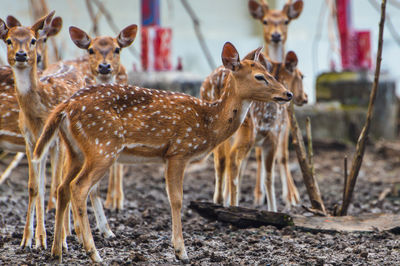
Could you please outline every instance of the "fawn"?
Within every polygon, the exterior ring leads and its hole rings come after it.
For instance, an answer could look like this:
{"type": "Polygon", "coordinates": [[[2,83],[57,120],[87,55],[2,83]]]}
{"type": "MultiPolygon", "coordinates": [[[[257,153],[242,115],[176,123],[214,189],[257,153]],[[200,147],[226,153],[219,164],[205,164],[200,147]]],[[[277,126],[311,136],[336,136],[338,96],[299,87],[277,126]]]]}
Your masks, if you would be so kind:
{"type": "MultiPolygon", "coordinates": [[[[0,148],[8,152],[17,152],[13,160],[2,174],[0,178],[0,185],[4,182],[22,159],[25,151],[25,142],[18,125],[19,109],[18,103],[15,94],[13,73],[10,66],[2,66],[0,69],[0,113],[2,114],[0,118],[0,148]]],[[[57,35],[62,26],[62,19],[59,17],[55,17],[52,21],[50,27],[47,32],[42,31],[37,41],[36,49],[37,51],[37,61],[38,71],[40,72],[47,68],[48,64],[47,45],[47,38],[57,35]]],[[[8,16],[6,20],[7,26],[10,28],[20,26],[22,25],[14,16],[8,16]]]]}
{"type": "MultiPolygon", "coordinates": [[[[34,159],[40,161],[45,155],[59,131],[67,147],[67,171],[58,190],[56,214],[55,235],[52,250],[52,256],[62,258],[62,228],[65,210],[70,199],[82,229],[83,246],[93,262],[100,262],[101,259],[95,247],[87,215],[86,199],[91,188],[102,178],[109,167],[117,160],[123,163],[148,162],[162,162],[166,164],[165,177],[172,215],[172,241],[177,258],[186,261],[188,257],[185,248],[182,234],[181,215],[184,170],[188,163],[197,160],[211,152],[214,147],[232,135],[240,125],[253,101],[289,101],[293,95],[273,78],[259,62],[251,60],[239,60],[238,52],[231,43],[225,43],[222,53],[222,60],[226,69],[225,92],[219,100],[210,103],[185,94],[129,86],[104,84],[81,89],[68,100],[56,107],[47,121],[34,153],[34,159]]],[[[262,51],[260,47],[256,56],[262,51]]]]}
{"type": "MultiPolygon", "coordinates": [[[[285,117],[286,113],[286,106],[272,103],[255,102],[250,108],[245,120],[236,133],[231,139],[220,144],[214,151],[214,158],[216,178],[214,197],[214,202],[218,204],[233,205],[238,206],[241,176],[244,169],[250,152],[253,147],[263,147],[272,151],[276,151],[278,136],[282,129],[283,124],[282,121],[285,117]],[[224,192],[222,192],[224,183],[225,183],[224,192]]],[[[294,101],[297,103],[302,102],[305,96],[302,85],[302,74],[297,68],[298,59],[294,52],[289,52],[286,56],[284,63],[280,63],[269,61],[261,55],[259,57],[261,62],[274,76],[279,81],[292,91],[294,95],[294,101]]],[[[219,99],[224,92],[222,84],[224,83],[224,69],[220,67],[204,80],[200,92],[202,98],[209,101],[219,99]]],[[[261,188],[258,192],[264,194],[256,196],[263,199],[265,198],[265,186],[268,192],[274,189],[271,182],[273,178],[271,171],[271,164],[275,161],[268,161],[268,171],[259,172],[265,165],[258,165],[259,167],[256,189],[261,188]],[[269,172],[266,180],[265,176],[265,172],[269,172]],[[260,177],[267,181],[261,182],[260,177]]],[[[250,58],[254,57],[254,51],[245,56],[245,58],[250,58]]],[[[272,193],[268,193],[269,204],[275,201],[271,199],[272,193]]],[[[275,209],[268,205],[270,210],[275,209]]]]}
{"type": "MultiPolygon", "coordinates": [[[[266,45],[265,53],[269,58],[281,63],[284,59],[285,44],[287,39],[288,27],[291,21],[299,17],[303,8],[303,0],[298,0],[295,2],[287,1],[282,10],[271,10],[266,2],[262,0],[260,5],[256,0],[249,0],[249,9],[252,17],[259,20],[263,23],[264,37],[266,45]]],[[[282,186],[282,196],[287,209],[294,205],[298,204],[300,200],[298,191],[295,185],[289,169],[289,162],[288,139],[290,126],[289,121],[287,116],[283,116],[279,126],[280,128],[278,136],[273,131],[269,135],[276,137],[279,141],[273,140],[271,141],[277,145],[273,145],[270,152],[274,154],[274,158],[277,157],[277,161],[280,169],[280,174],[282,186]]],[[[254,202],[257,206],[263,204],[264,200],[263,193],[258,192],[266,190],[258,186],[264,183],[259,181],[261,171],[260,166],[263,164],[259,161],[262,159],[260,147],[255,147],[256,157],[259,168],[258,169],[257,180],[254,194],[255,198],[254,202]]],[[[309,100],[305,93],[297,96],[303,98],[293,102],[297,105],[302,105],[309,100]]],[[[275,108],[270,106],[270,110],[263,108],[267,111],[275,112],[275,108]]],[[[275,202],[275,195],[273,201],[275,202]]]]}

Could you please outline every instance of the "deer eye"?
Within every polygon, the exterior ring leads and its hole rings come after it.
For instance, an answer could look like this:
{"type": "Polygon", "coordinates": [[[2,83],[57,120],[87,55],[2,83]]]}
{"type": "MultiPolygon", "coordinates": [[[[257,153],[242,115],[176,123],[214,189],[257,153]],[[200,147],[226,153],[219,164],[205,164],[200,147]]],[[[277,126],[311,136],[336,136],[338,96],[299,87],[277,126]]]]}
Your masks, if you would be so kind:
{"type": "Polygon", "coordinates": [[[36,39],[32,39],[31,41],[31,45],[35,45],[36,43],[36,39]]]}
{"type": "Polygon", "coordinates": [[[11,45],[12,43],[11,39],[7,39],[6,42],[8,45],[11,45]]]}
{"type": "Polygon", "coordinates": [[[120,52],[120,48],[118,47],[114,49],[116,50],[114,52],[117,54],[121,53],[120,52]]]}
{"type": "Polygon", "coordinates": [[[89,54],[94,54],[94,50],[91,48],[88,49],[89,54]]]}
{"type": "Polygon", "coordinates": [[[289,24],[289,20],[285,20],[284,24],[287,25],[289,24]]]}
{"type": "Polygon", "coordinates": [[[264,81],[268,86],[268,82],[264,76],[265,75],[256,75],[255,78],[260,81],[264,81]]]}
{"type": "Polygon", "coordinates": [[[264,20],[263,23],[265,25],[269,24],[268,23],[267,20],[264,20]]]}

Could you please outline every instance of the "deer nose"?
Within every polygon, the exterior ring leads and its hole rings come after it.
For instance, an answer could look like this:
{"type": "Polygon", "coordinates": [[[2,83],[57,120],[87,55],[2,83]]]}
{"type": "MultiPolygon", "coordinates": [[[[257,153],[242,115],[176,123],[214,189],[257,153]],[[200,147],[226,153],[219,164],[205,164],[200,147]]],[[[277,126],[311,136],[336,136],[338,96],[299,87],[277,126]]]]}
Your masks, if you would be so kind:
{"type": "Polygon", "coordinates": [[[109,64],[101,63],[100,65],[99,63],[98,70],[100,74],[109,74],[111,71],[111,65],[109,64]]]}
{"type": "Polygon", "coordinates": [[[42,58],[40,54],[38,54],[37,57],[37,63],[40,63],[42,58]]]}
{"type": "Polygon", "coordinates": [[[271,38],[272,41],[276,43],[280,42],[281,40],[281,34],[276,32],[274,33],[272,33],[271,38]]]}
{"type": "Polygon", "coordinates": [[[23,51],[18,51],[15,55],[15,60],[19,62],[23,62],[27,61],[27,53],[23,51]]]}
{"type": "Polygon", "coordinates": [[[293,93],[288,91],[285,93],[285,94],[288,100],[291,100],[293,96],[293,93]]]}

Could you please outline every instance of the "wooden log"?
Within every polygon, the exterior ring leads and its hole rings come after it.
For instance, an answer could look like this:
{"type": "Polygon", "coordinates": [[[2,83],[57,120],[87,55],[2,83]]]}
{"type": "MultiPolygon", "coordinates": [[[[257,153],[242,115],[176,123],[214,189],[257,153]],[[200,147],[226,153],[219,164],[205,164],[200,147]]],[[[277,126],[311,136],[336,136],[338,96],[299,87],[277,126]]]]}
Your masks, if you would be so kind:
{"type": "Polygon", "coordinates": [[[189,207],[190,208],[198,212],[201,216],[210,220],[217,220],[222,222],[231,224],[239,228],[260,227],[260,226],[271,225],[276,227],[281,228],[294,225],[292,217],[288,214],[276,212],[271,212],[241,207],[228,207],[226,208],[220,205],[208,202],[191,201],[189,207]]]}

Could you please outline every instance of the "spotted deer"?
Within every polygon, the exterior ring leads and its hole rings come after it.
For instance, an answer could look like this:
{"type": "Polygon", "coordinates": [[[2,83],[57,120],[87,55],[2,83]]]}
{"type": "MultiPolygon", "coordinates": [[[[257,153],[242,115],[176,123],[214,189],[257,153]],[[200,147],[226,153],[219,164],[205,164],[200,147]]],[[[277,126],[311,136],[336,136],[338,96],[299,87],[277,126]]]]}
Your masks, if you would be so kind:
{"type": "MultiPolygon", "coordinates": [[[[288,27],[291,21],[299,17],[303,8],[303,0],[298,0],[295,2],[287,1],[282,10],[271,10],[266,2],[262,0],[261,4],[254,0],[249,0],[249,9],[252,16],[263,23],[264,39],[266,44],[265,53],[271,59],[278,62],[283,62],[285,51],[285,44],[287,39],[288,27]]],[[[280,170],[282,185],[282,196],[285,202],[286,208],[290,208],[290,206],[298,204],[300,200],[298,191],[295,185],[289,169],[289,152],[287,147],[289,132],[289,122],[286,118],[282,120],[283,125],[281,126],[284,130],[280,133],[284,136],[279,136],[280,142],[272,149],[275,151],[280,170]],[[279,148],[279,153],[275,150],[279,148]]],[[[256,181],[255,196],[255,205],[261,205],[265,200],[260,198],[260,192],[264,189],[258,186],[262,183],[256,181]]],[[[259,167],[262,165],[260,161],[262,158],[260,148],[256,147],[256,157],[259,167]]],[[[304,99],[296,102],[302,104],[307,102],[307,95],[303,94],[304,99]]],[[[258,174],[262,170],[258,168],[258,174]]],[[[273,107],[270,111],[275,112],[273,107]]]]}
{"type": "MultiPolygon", "coordinates": [[[[101,259],[95,247],[87,215],[86,199],[91,188],[102,178],[109,167],[116,161],[124,163],[151,162],[162,162],[166,163],[165,174],[167,190],[172,216],[172,240],[176,257],[184,261],[188,260],[182,235],[181,212],[183,192],[183,178],[186,165],[205,156],[217,145],[233,134],[240,125],[253,101],[289,101],[293,95],[273,78],[260,63],[252,60],[239,60],[238,53],[232,43],[225,43],[222,53],[222,60],[226,69],[225,92],[218,101],[210,103],[185,94],[121,85],[101,85],[88,87],[79,91],[68,100],[56,107],[47,121],[34,153],[35,159],[41,161],[59,131],[67,147],[67,171],[58,190],[55,230],[52,255],[61,259],[62,253],[62,223],[66,207],[70,199],[82,229],[83,246],[93,262],[100,262],[101,259]]],[[[258,49],[258,55],[262,49],[258,49]]]]}
{"type": "Polygon", "coordinates": [[[261,0],[261,3],[255,0],[249,0],[248,4],[250,12],[254,19],[260,20],[263,25],[264,39],[266,45],[265,50],[266,55],[275,61],[280,62],[284,59],[285,51],[284,45],[287,39],[288,26],[293,19],[297,19],[301,14],[303,7],[303,0],[298,0],[294,3],[290,0],[285,4],[282,10],[274,10],[270,9],[268,4],[265,0],[261,0]]]}
{"type": "MultiPolygon", "coordinates": [[[[85,64],[79,64],[86,77],[87,84],[111,83],[124,84],[128,83],[126,70],[120,62],[119,54],[122,49],[132,44],[136,36],[137,30],[137,25],[129,25],[121,31],[117,38],[108,37],[108,36],[97,37],[93,39],[84,31],[76,27],[70,27],[69,31],[71,39],[78,47],[87,51],[88,55],[84,58],[85,64]]],[[[109,177],[109,184],[105,206],[107,208],[119,210],[123,208],[123,202],[124,196],[122,183],[123,173],[123,166],[117,163],[110,168],[109,177]]]]}
{"type": "MultiPolygon", "coordinates": [[[[245,120],[234,135],[229,139],[221,144],[214,150],[215,180],[214,203],[237,206],[239,201],[239,195],[241,179],[250,152],[253,147],[262,147],[271,151],[274,157],[276,153],[276,148],[279,140],[278,136],[286,124],[282,122],[286,115],[286,104],[255,102],[250,108],[245,120]]],[[[289,52],[286,56],[284,63],[278,63],[273,61],[269,61],[262,55],[259,56],[260,62],[273,74],[276,79],[287,87],[294,95],[294,102],[299,105],[303,104],[307,97],[303,90],[302,83],[302,74],[297,68],[298,59],[294,52],[289,52]]],[[[220,98],[223,93],[223,85],[225,76],[223,67],[220,67],[204,80],[200,92],[202,99],[210,101],[214,101],[220,98]]],[[[260,186],[259,194],[255,194],[259,198],[265,199],[265,189],[267,187],[268,203],[276,202],[270,198],[275,195],[269,192],[274,190],[271,181],[273,178],[273,173],[271,173],[271,165],[274,161],[268,161],[268,171],[260,172],[263,166],[259,165],[257,176],[256,190],[260,186]],[[265,178],[265,173],[268,173],[267,178],[265,178]]],[[[245,56],[245,58],[254,58],[254,51],[245,56]]],[[[269,205],[269,211],[275,209],[269,205]]],[[[287,186],[294,186],[294,184],[287,184],[287,186]]]]}
{"type": "MultiPolygon", "coordinates": [[[[37,219],[35,236],[37,248],[46,248],[46,234],[44,220],[45,160],[38,162],[31,162],[33,150],[48,114],[53,107],[84,85],[84,81],[73,66],[66,65],[61,68],[51,66],[42,74],[51,73],[46,76],[42,76],[39,80],[37,69],[37,41],[40,36],[41,29],[45,32],[49,31],[54,11],[48,15],[41,18],[31,27],[18,26],[10,28],[0,19],[0,36],[7,45],[7,60],[12,69],[15,85],[15,95],[20,109],[19,116],[19,124],[20,130],[25,140],[26,150],[29,166],[29,179],[28,184],[29,198],[27,216],[21,247],[30,248],[32,243],[35,206],[37,219]],[[57,68],[57,71],[52,73],[46,71],[57,68]]],[[[61,168],[62,158],[58,141],[51,148],[51,162],[55,164],[51,167],[59,171],[54,175],[61,175],[61,168]]]]}
{"type": "MultiPolygon", "coordinates": [[[[13,169],[17,166],[24,156],[25,146],[25,142],[18,125],[19,108],[15,93],[13,73],[10,66],[2,66],[0,69],[0,114],[2,114],[0,118],[0,148],[5,151],[17,153],[12,161],[0,177],[0,184],[2,184],[10,175],[13,169]]],[[[48,67],[47,44],[47,38],[57,35],[62,26],[62,19],[59,17],[55,17],[52,21],[49,30],[46,32],[42,31],[37,41],[36,49],[37,51],[37,65],[39,73],[48,67]]],[[[21,26],[21,22],[13,16],[8,16],[6,20],[7,25],[9,28],[21,26]]],[[[54,185],[51,191],[55,191],[54,185]]],[[[50,194],[55,196],[55,193],[50,194]]]]}

